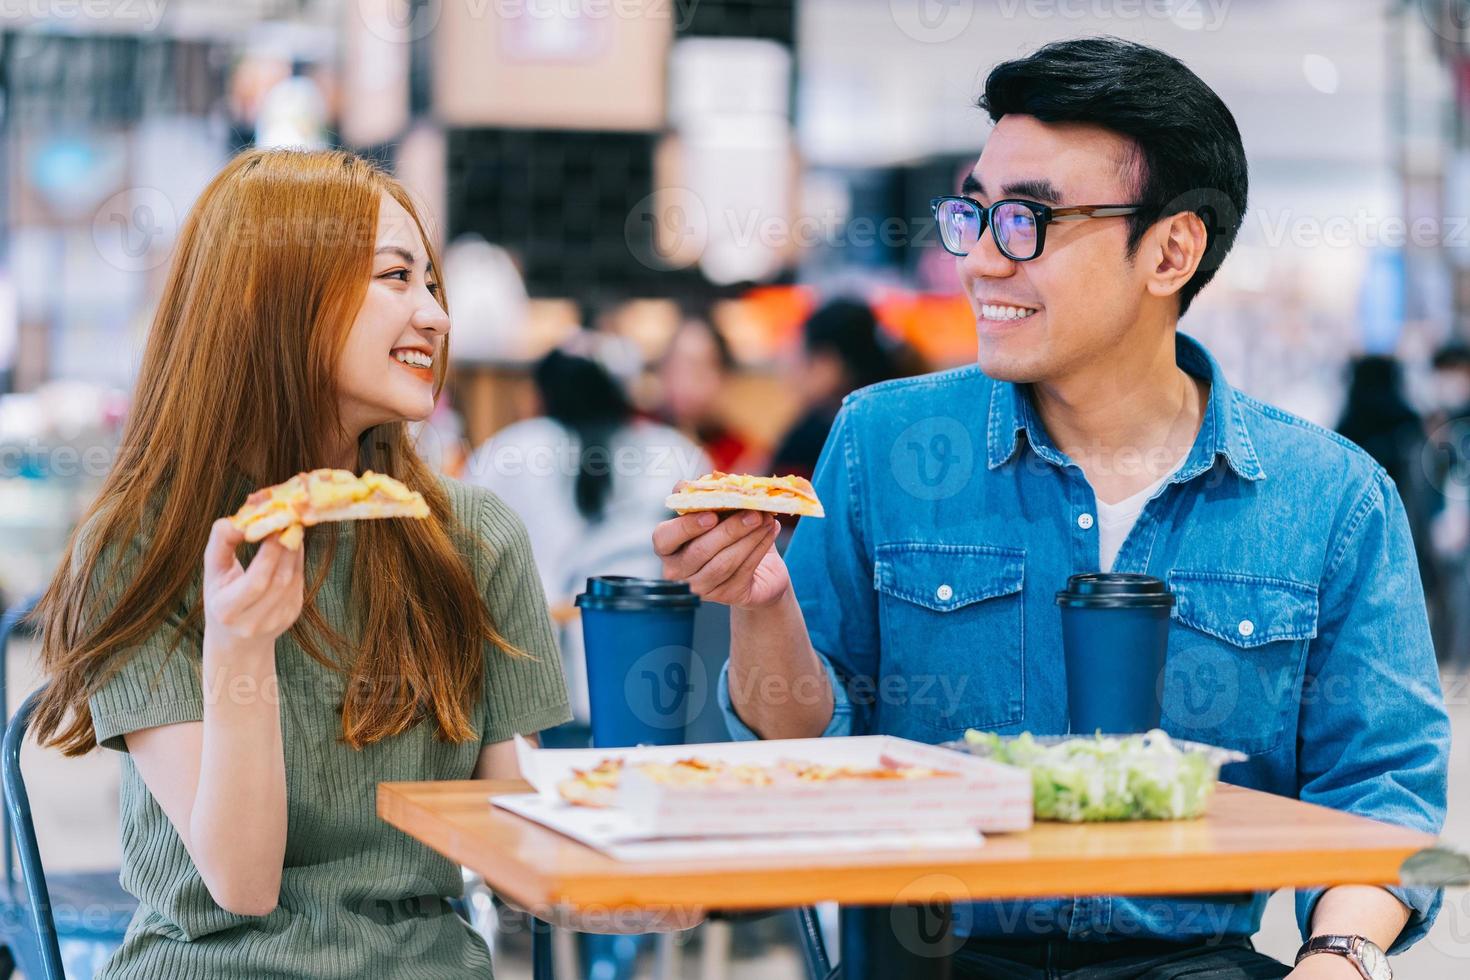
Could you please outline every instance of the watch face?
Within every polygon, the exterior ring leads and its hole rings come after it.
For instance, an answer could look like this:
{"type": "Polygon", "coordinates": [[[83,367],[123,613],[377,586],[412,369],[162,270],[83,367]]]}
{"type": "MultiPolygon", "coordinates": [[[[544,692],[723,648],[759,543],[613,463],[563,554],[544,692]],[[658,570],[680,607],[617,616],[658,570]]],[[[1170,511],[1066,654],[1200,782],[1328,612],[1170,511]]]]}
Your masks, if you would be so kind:
{"type": "Polygon", "coordinates": [[[1378,946],[1365,940],[1359,946],[1359,956],[1363,966],[1371,980],[1392,980],[1392,971],[1389,965],[1387,957],[1378,946]]]}

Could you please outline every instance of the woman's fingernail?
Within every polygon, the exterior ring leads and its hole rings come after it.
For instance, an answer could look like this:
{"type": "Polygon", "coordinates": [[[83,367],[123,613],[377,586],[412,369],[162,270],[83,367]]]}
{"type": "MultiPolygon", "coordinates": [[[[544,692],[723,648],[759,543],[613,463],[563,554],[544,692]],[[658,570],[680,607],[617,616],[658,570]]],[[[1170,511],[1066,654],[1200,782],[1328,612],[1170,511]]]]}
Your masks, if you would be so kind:
{"type": "Polygon", "coordinates": [[[698,525],[704,528],[711,528],[717,523],[718,519],[714,513],[706,512],[699,515],[697,519],[698,525]]]}
{"type": "Polygon", "coordinates": [[[759,523],[761,519],[760,515],[752,511],[753,512],[747,512],[743,517],[743,523],[748,527],[752,527],[759,523]]]}

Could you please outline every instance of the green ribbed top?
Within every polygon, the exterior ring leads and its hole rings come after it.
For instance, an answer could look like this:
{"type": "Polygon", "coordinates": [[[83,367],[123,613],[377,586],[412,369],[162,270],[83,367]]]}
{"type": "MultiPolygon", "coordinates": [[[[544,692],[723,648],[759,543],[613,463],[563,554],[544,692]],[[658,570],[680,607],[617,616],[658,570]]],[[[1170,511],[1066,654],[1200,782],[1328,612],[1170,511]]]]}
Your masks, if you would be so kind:
{"type": "MultiPolygon", "coordinates": [[[[571,717],[557,648],[525,528],[518,517],[490,492],[445,479],[456,516],[485,542],[475,574],[494,622],[505,638],[534,659],[516,659],[488,646],[477,742],[441,743],[429,724],[357,751],[342,743],[339,710],[344,688],[343,676],[317,663],[287,634],[276,645],[288,807],[287,837],[279,905],[263,918],[229,914],[214,902],[175,830],[140,778],[121,736],[142,728],[203,719],[199,650],[184,643],[169,655],[172,631],[163,627],[90,702],[100,745],[124,751],[121,797],[122,885],[141,902],[122,945],[98,976],[102,980],[216,980],[221,977],[422,980],[492,976],[487,946],[446,903],[463,892],[459,867],[376,817],[376,786],[381,781],[469,779],[482,745],[558,725],[571,717]]],[[[317,598],[318,609],[341,635],[355,635],[349,583],[353,548],[353,524],[336,525],[339,538],[331,569],[317,598]]],[[[321,529],[307,533],[308,579],[325,551],[313,538],[321,529]]]]}

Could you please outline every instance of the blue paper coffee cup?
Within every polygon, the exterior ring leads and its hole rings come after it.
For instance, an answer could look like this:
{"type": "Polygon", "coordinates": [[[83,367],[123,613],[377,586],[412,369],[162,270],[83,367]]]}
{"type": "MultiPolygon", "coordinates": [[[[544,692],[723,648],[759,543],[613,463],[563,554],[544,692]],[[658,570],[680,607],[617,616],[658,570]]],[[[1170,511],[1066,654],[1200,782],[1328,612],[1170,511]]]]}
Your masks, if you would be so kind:
{"type": "Polygon", "coordinates": [[[616,576],[601,576],[588,579],[586,591],[575,598],[580,607],[584,640],[593,744],[597,747],[622,747],[644,744],[666,745],[683,743],[690,694],[696,686],[690,672],[695,610],[701,601],[684,582],[616,576]]]}
{"type": "Polygon", "coordinates": [[[1077,734],[1143,732],[1160,726],[1162,678],[1166,658],[1170,612],[1175,600],[1163,581],[1146,575],[1122,573],[1089,573],[1069,577],[1066,588],[1055,595],[1061,613],[1070,731],[1077,734]]]}

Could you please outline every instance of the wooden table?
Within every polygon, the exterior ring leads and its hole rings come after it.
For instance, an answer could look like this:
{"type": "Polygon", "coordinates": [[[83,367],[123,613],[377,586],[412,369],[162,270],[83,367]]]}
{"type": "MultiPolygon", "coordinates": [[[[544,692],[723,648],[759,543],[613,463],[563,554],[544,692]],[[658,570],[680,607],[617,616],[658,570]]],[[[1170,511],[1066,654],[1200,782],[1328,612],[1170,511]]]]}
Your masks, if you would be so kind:
{"type": "Polygon", "coordinates": [[[1403,860],[1436,841],[1433,836],[1255,790],[1222,784],[1206,817],[1193,821],[1070,825],[1040,822],[1029,832],[990,836],[976,849],[775,859],[718,859],[698,862],[629,863],[615,861],[551,830],[488,804],[491,795],[530,791],[519,781],[390,782],[378,786],[379,817],[458,863],[481,874],[491,888],[530,909],[565,910],[684,906],[731,910],[805,906],[825,901],[878,906],[1088,894],[1186,894],[1247,892],[1288,887],[1398,883],[1403,860]]]}

